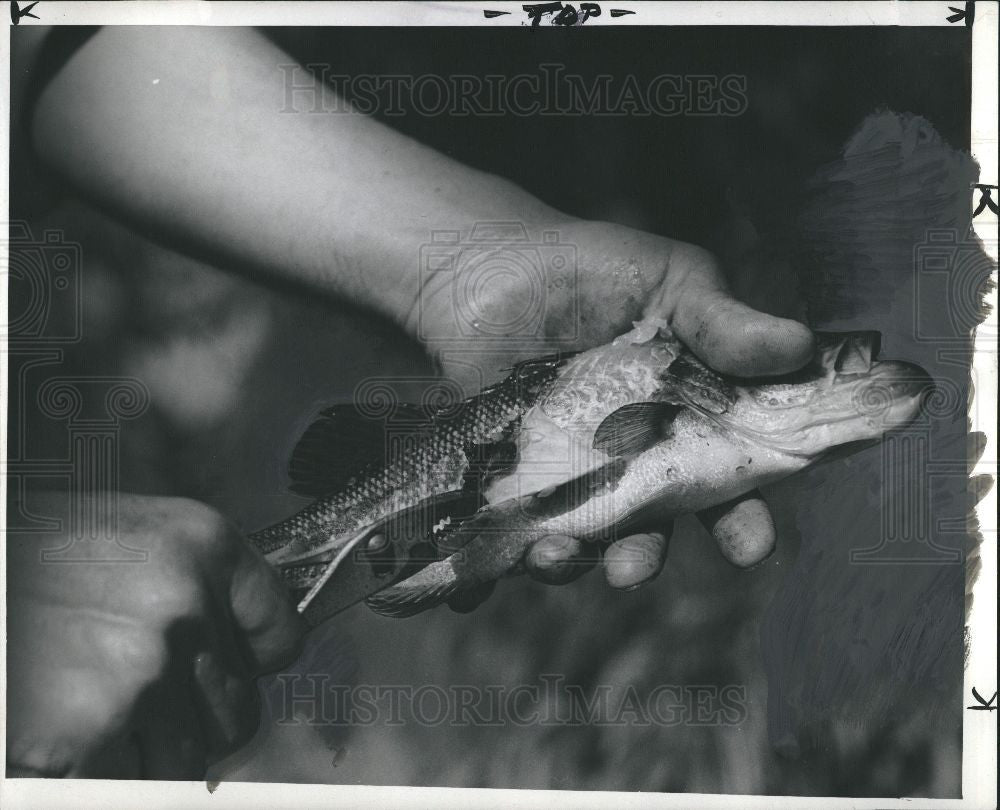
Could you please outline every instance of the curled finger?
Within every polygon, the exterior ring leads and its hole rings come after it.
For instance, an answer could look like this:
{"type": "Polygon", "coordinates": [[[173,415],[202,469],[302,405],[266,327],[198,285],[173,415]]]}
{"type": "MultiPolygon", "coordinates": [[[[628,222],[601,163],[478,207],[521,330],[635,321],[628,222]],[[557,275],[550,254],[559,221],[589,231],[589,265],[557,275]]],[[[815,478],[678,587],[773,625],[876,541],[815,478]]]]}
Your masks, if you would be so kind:
{"type": "Polygon", "coordinates": [[[534,543],[525,555],[525,565],[530,575],[538,581],[552,585],[560,585],[568,583],[576,579],[595,565],[596,556],[588,551],[579,539],[563,535],[549,535],[534,543]]]}
{"type": "Polygon", "coordinates": [[[672,531],[672,525],[664,531],[631,535],[614,542],[605,550],[603,561],[605,577],[609,585],[619,590],[634,590],[655,578],[661,571],[665,562],[669,538],[672,531]]]}
{"type": "Polygon", "coordinates": [[[759,491],[753,491],[699,513],[699,519],[712,536],[724,558],[737,567],[750,568],[767,559],[776,548],[776,532],[772,516],[759,491]]]}

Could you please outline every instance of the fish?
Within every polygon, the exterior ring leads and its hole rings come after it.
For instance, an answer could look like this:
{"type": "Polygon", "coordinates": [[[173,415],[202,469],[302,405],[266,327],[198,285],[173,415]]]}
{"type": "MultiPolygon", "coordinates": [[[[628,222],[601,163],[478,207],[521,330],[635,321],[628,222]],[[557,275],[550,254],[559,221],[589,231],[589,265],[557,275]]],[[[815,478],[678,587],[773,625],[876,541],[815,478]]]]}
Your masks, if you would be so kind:
{"type": "MultiPolygon", "coordinates": [[[[642,525],[654,511],[659,520],[704,510],[781,479],[835,454],[843,455],[878,442],[885,433],[915,420],[934,383],[923,369],[909,362],[879,360],[880,336],[877,332],[817,333],[814,356],[802,370],[777,377],[747,379],[722,375],[705,366],[674,334],[663,319],[645,319],[607,345],[568,355],[555,355],[518,363],[504,380],[468,400],[430,410],[398,404],[391,420],[374,420],[356,405],[329,408],[309,427],[293,453],[289,468],[294,490],[317,498],[306,510],[249,537],[295,593],[316,595],[347,548],[360,551],[356,594],[376,612],[393,617],[410,616],[454,598],[457,594],[519,571],[525,551],[545,535],[568,535],[587,541],[607,541],[642,525]],[[363,450],[381,440],[382,458],[363,462],[363,450]],[[354,455],[344,437],[352,437],[362,456],[354,455]],[[364,576],[382,565],[383,579],[364,576]]],[[[318,620],[347,605],[336,598],[312,616],[318,620]]]]}

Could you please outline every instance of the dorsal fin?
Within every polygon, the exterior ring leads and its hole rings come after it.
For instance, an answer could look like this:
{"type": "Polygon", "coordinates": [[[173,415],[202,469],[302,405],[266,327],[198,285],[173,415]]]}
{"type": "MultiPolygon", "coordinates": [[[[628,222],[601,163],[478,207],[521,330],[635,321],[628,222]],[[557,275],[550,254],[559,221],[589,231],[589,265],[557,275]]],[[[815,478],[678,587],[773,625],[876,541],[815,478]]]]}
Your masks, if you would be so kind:
{"type": "Polygon", "coordinates": [[[639,402],[626,405],[609,414],[600,424],[594,434],[593,445],[594,449],[603,451],[614,457],[634,455],[642,452],[666,438],[669,433],[670,424],[682,408],[673,404],[661,402],[639,402]]]}
{"type": "Polygon", "coordinates": [[[511,463],[508,443],[520,417],[520,410],[507,410],[507,404],[516,404],[523,409],[531,406],[555,378],[571,353],[522,361],[514,365],[506,378],[463,402],[437,407],[395,403],[389,415],[373,416],[371,408],[355,404],[337,405],[323,410],[302,436],[292,453],[288,469],[292,491],[308,497],[323,497],[346,487],[352,480],[395,461],[394,454],[409,443],[398,441],[400,434],[426,437],[432,434],[449,434],[469,443],[464,448],[479,478],[495,476],[511,463]],[[499,430],[484,440],[481,424],[500,416],[499,430]]]}
{"type": "Polygon", "coordinates": [[[403,403],[397,404],[391,421],[373,416],[371,411],[353,404],[347,403],[325,408],[301,436],[292,453],[288,469],[291,491],[309,497],[322,497],[345,487],[350,481],[372,467],[386,463],[388,427],[391,423],[397,436],[400,429],[412,428],[415,432],[426,428],[428,420],[420,407],[403,403]]]}

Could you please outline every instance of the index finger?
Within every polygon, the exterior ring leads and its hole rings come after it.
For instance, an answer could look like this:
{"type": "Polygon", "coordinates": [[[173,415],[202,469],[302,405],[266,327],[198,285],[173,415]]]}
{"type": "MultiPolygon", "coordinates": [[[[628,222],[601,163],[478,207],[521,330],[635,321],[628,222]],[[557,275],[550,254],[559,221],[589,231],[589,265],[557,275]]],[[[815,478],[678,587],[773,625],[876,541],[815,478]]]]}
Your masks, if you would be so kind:
{"type": "Polygon", "coordinates": [[[814,341],[811,331],[799,322],[762,313],[742,303],[732,296],[714,258],[708,252],[685,244],[674,251],[664,284],[661,298],[651,304],[653,311],[646,314],[665,317],[679,337],[704,361],[717,371],[739,376],[763,376],[787,373],[802,367],[813,355],[814,341]]]}

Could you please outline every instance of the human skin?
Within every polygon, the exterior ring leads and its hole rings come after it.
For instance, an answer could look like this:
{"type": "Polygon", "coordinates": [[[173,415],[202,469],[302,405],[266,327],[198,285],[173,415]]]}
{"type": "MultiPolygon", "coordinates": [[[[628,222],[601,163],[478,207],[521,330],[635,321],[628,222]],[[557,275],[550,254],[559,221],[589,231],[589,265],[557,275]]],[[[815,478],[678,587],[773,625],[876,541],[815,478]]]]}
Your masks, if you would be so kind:
{"type": "MultiPolygon", "coordinates": [[[[116,28],[101,29],[68,63],[42,94],[32,125],[35,147],[46,162],[95,202],[160,237],[206,253],[225,265],[260,279],[300,285],[317,294],[343,298],[380,312],[413,333],[418,314],[430,321],[454,321],[451,291],[425,284],[418,270],[420,251],[434,231],[453,230],[467,236],[478,221],[522,222],[532,240],[551,230],[576,248],[578,284],[552,293],[546,302],[544,335],[533,341],[513,340],[507,357],[484,345],[477,380],[489,383],[508,363],[552,349],[552,337],[568,333],[566,321],[579,315],[570,349],[597,345],[624,331],[640,316],[663,317],[686,343],[716,370],[746,376],[778,374],[796,369],[811,357],[812,334],[801,324],[754,311],[731,297],[713,256],[695,246],[611,223],[583,221],[556,211],[504,179],[468,168],[364,115],[310,113],[330,90],[317,83],[310,94],[300,76],[297,92],[289,96],[281,68],[292,60],[259,33],[242,28],[116,28]]],[[[510,322],[505,312],[522,306],[517,278],[487,285],[478,309],[496,313],[491,322],[510,322]]],[[[769,521],[748,522],[742,513],[739,523],[762,539],[750,545],[764,550],[773,539],[769,521]]],[[[443,368],[468,384],[468,369],[443,358],[443,368]]],[[[430,352],[440,352],[449,335],[425,341],[430,352]]],[[[455,335],[476,349],[476,335],[455,335]]]]}
{"type": "MultiPolygon", "coordinates": [[[[256,31],[225,28],[103,28],[76,53],[41,93],[30,125],[34,149],[43,161],[88,200],[141,231],[265,283],[293,284],[315,295],[347,300],[385,316],[422,341],[447,373],[469,390],[493,380],[513,361],[559,349],[586,348],[624,332],[641,316],[662,318],[704,360],[719,371],[745,376],[779,374],[800,367],[812,354],[812,336],[802,324],[758,313],[731,297],[713,256],[695,246],[611,223],[586,221],[558,212],[504,179],[468,168],[364,115],[313,113],[317,97],[301,91],[288,98],[282,69],[291,59],[256,31]],[[539,335],[499,345],[465,333],[421,335],[419,322],[452,323],[456,304],[449,288],[429,284],[419,271],[420,252],[435,230],[456,231],[466,239],[477,222],[518,221],[535,243],[548,231],[576,249],[577,285],[549,291],[539,335]],[[460,363],[449,350],[458,342],[466,349],[460,363]]],[[[94,574],[96,567],[61,574],[61,604],[87,606],[97,582],[137,627],[142,689],[118,690],[119,703],[88,731],[94,740],[120,740],[148,682],[171,688],[163,660],[191,662],[192,649],[181,649],[165,630],[201,607],[195,585],[203,548],[198,542],[181,542],[162,576],[149,578],[144,587],[149,600],[129,600],[127,582],[94,574]],[[169,616],[150,614],[149,604],[170,606],[169,616]]],[[[774,547],[774,526],[759,494],[752,493],[701,516],[727,560],[744,567],[763,560],[774,547]]],[[[664,565],[670,526],[662,523],[612,544],[602,553],[605,576],[612,586],[629,590],[652,579],[664,565]]],[[[92,754],[83,759],[67,754],[91,738],[55,717],[44,727],[48,739],[25,742],[14,733],[11,751],[36,751],[28,767],[74,774],[105,773],[109,759],[92,754]]],[[[57,653],[71,642],[56,623],[37,619],[52,612],[43,587],[9,614],[12,627],[29,622],[33,644],[47,656],[22,659],[46,677],[61,678],[75,666],[57,653]]],[[[599,555],[573,538],[553,537],[538,542],[526,555],[527,569],[543,582],[563,583],[584,571],[599,555]]],[[[523,304],[524,286],[511,277],[486,286],[475,306],[492,323],[510,323],[523,304]]],[[[149,508],[163,517],[156,537],[190,536],[183,513],[150,501],[149,508]]],[[[12,555],[11,570],[26,584],[47,582],[32,555],[12,555]]],[[[224,753],[225,744],[169,768],[198,776],[198,762],[224,753]]],[[[27,671],[11,685],[11,700],[39,677],[27,671]]],[[[281,618],[276,625],[293,647],[299,631],[281,618]]],[[[319,97],[333,90],[315,84],[319,97]]],[[[227,545],[244,542],[227,534],[227,545]]],[[[210,621],[225,623],[225,612],[210,621]]]]}
{"type": "Polygon", "coordinates": [[[30,495],[29,507],[61,522],[53,533],[11,533],[6,537],[8,570],[8,657],[7,775],[179,779],[199,778],[208,764],[247,742],[260,720],[253,677],[290,663],[298,653],[304,626],[274,572],[217,511],[189,499],[118,494],[116,505],[98,492],[73,508],[104,512],[103,524],[113,509],[118,531],[113,539],[73,539],[68,495],[30,495]],[[44,559],[42,551],[69,547],[73,561],[44,559]],[[144,553],[145,561],[123,561],[116,544],[144,553]]]}

